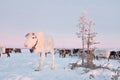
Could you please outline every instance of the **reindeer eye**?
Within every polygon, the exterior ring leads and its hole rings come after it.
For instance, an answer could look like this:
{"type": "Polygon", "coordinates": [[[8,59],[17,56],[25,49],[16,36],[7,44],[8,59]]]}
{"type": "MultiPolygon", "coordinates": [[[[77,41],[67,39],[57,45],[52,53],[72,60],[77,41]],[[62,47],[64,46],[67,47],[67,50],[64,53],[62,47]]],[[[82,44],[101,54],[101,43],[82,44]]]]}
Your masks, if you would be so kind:
{"type": "Polygon", "coordinates": [[[36,36],[32,36],[32,39],[36,39],[37,37],[36,36]]]}
{"type": "Polygon", "coordinates": [[[32,37],[32,39],[35,39],[35,37],[32,37]]]}

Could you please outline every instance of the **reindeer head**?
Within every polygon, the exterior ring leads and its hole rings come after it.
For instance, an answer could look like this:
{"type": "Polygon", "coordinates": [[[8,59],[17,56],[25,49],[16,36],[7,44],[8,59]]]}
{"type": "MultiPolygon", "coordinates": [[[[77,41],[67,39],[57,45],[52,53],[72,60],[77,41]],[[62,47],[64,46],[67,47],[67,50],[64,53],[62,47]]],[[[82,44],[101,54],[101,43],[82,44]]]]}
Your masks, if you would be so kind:
{"type": "Polygon", "coordinates": [[[27,48],[30,48],[35,46],[37,41],[37,37],[35,33],[29,33],[25,35],[26,39],[25,44],[24,42],[24,46],[27,48]]]}

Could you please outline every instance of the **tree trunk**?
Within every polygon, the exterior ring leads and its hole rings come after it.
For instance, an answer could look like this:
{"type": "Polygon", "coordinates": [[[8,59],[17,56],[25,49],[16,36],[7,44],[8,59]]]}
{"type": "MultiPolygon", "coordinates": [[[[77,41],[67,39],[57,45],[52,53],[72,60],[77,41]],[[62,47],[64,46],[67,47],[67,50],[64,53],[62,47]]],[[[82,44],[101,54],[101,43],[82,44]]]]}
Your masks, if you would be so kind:
{"type": "Polygon", "coordinates": [[[92,67],[94,65],[93,61],[94,57],[94,53],[92,51],[88,51],[87,56],[87,65],[88,67],[92,67]]]}

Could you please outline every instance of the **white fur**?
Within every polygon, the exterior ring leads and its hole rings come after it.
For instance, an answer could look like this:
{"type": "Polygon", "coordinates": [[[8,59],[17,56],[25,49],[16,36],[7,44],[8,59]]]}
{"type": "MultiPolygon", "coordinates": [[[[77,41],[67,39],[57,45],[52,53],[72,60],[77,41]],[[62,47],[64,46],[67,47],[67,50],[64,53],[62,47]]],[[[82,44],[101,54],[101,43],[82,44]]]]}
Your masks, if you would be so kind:
{"type": "Polygon", "coordinates": [[[2,52],[2,47],[0,47],[0,57],[1,57],[3,50],[2,52]]]}
{"type": "Polygon", "coordinates": [[[96,56],[100,57],[98,56],[104,57],[108,59],[109,59],[110,53],[110,51],[108,50],[95,50],[95,56],[96,56]]]}
{"type": "Polygon", "coordinates": [[[5,53],[5,47],[0,46],[0,55],[2,56],[3,53],[5,53]]]}
{"type": "Polygon", "coordinates": [[[46,35],[41,32],[38,32],[40,33],[36,33],[35,35],[32,35],[32,33],[28,33],[26,37],[27,37],[27,39],[24,45],[26,46],[24,47],[30,48],[34,46],[36,44],[34,51],[34,53],[36,53],[39,57],[40,55],[38,54],[42,53],[41,56],[40,60],[39,61],[39,70],[40,70],[44,60],[45,60],[45,53],[47,52],[51,52],[52,56],[52,64],[51,68],[53,69],[55,67],[54,62],[54,49],[53,38],[50,36],[46,35]],[[37,37],[33,39],[32,38],[32,37],[37,37]],[[37,45],[36,43],[37,41],[37,45]]]}

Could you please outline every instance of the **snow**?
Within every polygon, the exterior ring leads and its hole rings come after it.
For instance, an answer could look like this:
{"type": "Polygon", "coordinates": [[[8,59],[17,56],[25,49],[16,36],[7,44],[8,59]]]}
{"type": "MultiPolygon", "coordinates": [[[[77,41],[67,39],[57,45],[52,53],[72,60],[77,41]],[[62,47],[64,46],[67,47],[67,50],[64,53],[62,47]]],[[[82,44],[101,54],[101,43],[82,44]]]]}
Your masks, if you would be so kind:
{"type": "MultiPolygon", "coordinates": [[[[53,70],[50,68],[51,64],[51,56],[49,53],[42,67],[42,70],[40,71],[33,71],[37,68],[38,64],[38,59],[36,55],[37,54],[30,53],[26,50],[25,50],[21,52],[23,53],[11,53],[11,57],[8,58],[6,55],[2,55],[2,57],[0,59],[0,80],[112,80],[113,76],[117,75],[115,74],[117,73],[113,70],[115,69],[119,69],[120,67],[120,60],[110,60],[108,63],[107,59],[95,60],[94,61],[95,64],[98,65],[102,64],[100,65],[106,66],[106,65],[110,68],[108,69],[104,69],[100,68],[91,70],[87,68],[84,68],[80,67],[73,70],[70,69],[70,67],[69,63],[72,63],[77,61],[78,59],[78,57],[71,57],[67,56],[66,58],[60,58],[58,54],[55,54],[55,69],[53,70]]],[[[120,76],[119,75],[118,80],[120,80],[120,76]]],[[[82,61],[78,62],[81,63],[81,62],[82,61]]]]}

